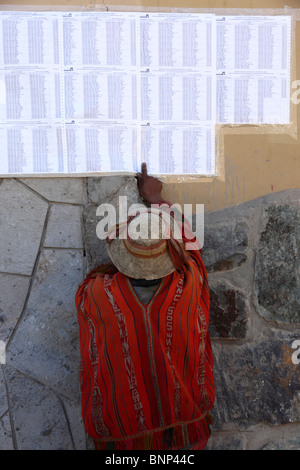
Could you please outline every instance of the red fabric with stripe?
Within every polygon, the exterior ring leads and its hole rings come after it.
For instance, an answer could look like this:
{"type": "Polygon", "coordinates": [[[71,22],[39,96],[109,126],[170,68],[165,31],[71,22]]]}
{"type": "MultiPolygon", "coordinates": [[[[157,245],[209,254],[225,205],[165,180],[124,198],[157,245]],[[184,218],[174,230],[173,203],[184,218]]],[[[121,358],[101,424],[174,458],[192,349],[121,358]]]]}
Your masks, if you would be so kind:
{"type": "Polygon", "coordinates": [[[212,352],[208,330],[209,316],[209,295],[206,271],[199,251],[189,251],[189,261],[178,270],[163,279],[150,302],[146,306],[140,302],[128,278],[111,266],[104,266],[92,271],[79,287],[75,298],[78,315],[81,355],[81,393],[83,421],[88,434],[98,442],[98,449],[108,441],[120,442],[119,448],[142,448],[163,449],[166,444],[167,429],[173,428],[174,434],[168,445],[171,449],[193,444],[204,448],[209,434],[206,417],[213,404],[215,395],[214,386],[212,352]],[[189,432],[183,429],[189,422],[189,432]]]}

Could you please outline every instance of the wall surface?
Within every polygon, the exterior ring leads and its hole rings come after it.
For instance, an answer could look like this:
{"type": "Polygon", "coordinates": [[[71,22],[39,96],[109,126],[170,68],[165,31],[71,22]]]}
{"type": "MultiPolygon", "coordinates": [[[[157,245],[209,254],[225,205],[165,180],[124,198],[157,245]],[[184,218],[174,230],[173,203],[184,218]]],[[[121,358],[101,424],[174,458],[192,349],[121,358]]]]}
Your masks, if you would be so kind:
{"type": "MultiPolygon", "coordinates": [[[[299,267],[300,237],[300,147],[298,127],[299,106],[293,108],[293,126],[282,133],[262,133],[256,128],[224,129],[223,177],[184,183],[171,183],[164,186],[165,196],[173,202],[205,203],[205,232],[203,254],[209,277],[211,292],[211,315],[210,326],[215,364],[216,402],[213,409],[214,423],[209,449],[300,449],[300,365],[292,362],[293,340],[300,340],[300,272],[299,267]]],[[[88,270],[107,259],[106,247],[96,236],[96,207],[103,202],[112,202],[117,208],[119,195],[127,195],[132,202],[138,200],[135,178],[114,176],[99,178],[8,178],[0,181],[0,338],[6,345],[6,362],[0,366],[0,449],[91,449],[91,444],[83,429],[80,408],[79,375],[80,360],[74,295],[77,287],[88,270]]],[[[257,13],[260,8],[288,12],[291,7],[295,20],[300,18],[299,0],[203,1],[165,0],[161,2],[126,1],[133,8],[222,9],[228,12],[243,8],[257,13]]],[[[51,8],[83,9],[121,9],[125,2],[103,2],[73,0],[62,2],[51,2],[51,8]]],[[[297,21],[294,41],[295,59],[293,78],[299,78],[300,29],[297,21]]],[[[29,7],[27,2],[20,1],[0,2],[1,8],[29,7]]],[[[48,2],[32,1],[36,8],[45,8],[48,2]]]]}
{"type": "MultiPolygon", "coordinates": [[[[91,449],[91,444],[83,429],[80,408],[79,374],[80,362],[77,321],[74,298],[77,287],[87,271],[108,260],[105,243],[96,237],[96,225],[100,219],[96,215],[97,206],[106,201],[118,208],[119,196],[128,195],[128,205],[140,201],[134,177],[6,179],[0,183],[1,224],[0,229],[0,339],[6,343],[6,362],[0,370],[0,449],[38,450],[43,449],[91,449]]],[[[203,255],[209,278],[211,303],[210,324],[215,369],[216,401],[213,408],[214,426],[208,449],[300,449],[300,365],[292,362],[293,342],[300,339],[300,276],[299,272],[300,232],[300,189],[294,189],[265,196],[224,210],[208,213],[206,217],[203,255]]]]}
{"type": "MultiPolygon", "coordinates": [[[[291,104],[292,112],[292,124],[286,128],[270,127],[261,134],[261,128],[254,126],[224,126],[216,138],[217,145],[220,149],[218,159],[221,166],[221,177],[208,178],[204,180],[193,182],[170,183],[167,189],[178,203],[198,203],[200,198],[205,205],[207,211],[218,210],[251,200],[270,193],[299,187],[300,161],[299,106],[291,104]]],[[[160,1],[149,0],[145,1],[135,0],[109,0],[102,2],[94,0],[85,0],[55,1],[50,3],[45,0],[32,0],[28,2],[21,0],[15,0],[8,2],[1,0],[0,5],[2,9],[17,9],[17,5],[28,10],[30,3],[37,9],[102,10],[119,10],[130,9],[136,11],[142,9],[171,11],[183,11],[189,9],[200,11],[224,12],[228,14],[236,14],[244,12],[244,14],[291,14],[295,21],[293,41],[292,68],[291,82],[299,78],[300,33],[299,25],[300,13],[298,0],[252,0],[248,1],[236,0],[164,0],[160,1]]]]}

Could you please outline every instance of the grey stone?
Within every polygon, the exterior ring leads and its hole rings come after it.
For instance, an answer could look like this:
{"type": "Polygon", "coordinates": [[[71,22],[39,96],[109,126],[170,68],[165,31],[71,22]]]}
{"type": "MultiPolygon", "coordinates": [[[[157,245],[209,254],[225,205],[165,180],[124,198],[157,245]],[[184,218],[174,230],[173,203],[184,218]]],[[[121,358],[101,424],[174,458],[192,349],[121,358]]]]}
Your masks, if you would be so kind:
{"type": "Polygon", "coordinates": [[[44,244],[45,247],[75,248],[83,248],[82,231],[82,223],[81,219],[82,215],[82,207],[73,205],[57,204],[53,204],[50,209],[49,217],[48,221],[46,234],[44,244]]]}
{"type": "Polygon", "coordinates": [[[69,431],[68,424],[60,399],[55,393],[46,387],[10,368],[6,367],[5,373],[9,392],[14,429],[16,436],[17,446],[18,450],[73,450],[74,448],[69,431]]]}
{"type": "Polygon", "coordinates": [[[289,438],[279,439],[275,441],[270,441],[266,444],[259,448],[259,450],[300,450],[300,436],[299,434],[297,435],[289,438]]]}
{"type": "Polygon", "coordinates": [[[250,427],[246,433],[248,437],[248,450],[296,450],[297,446],[300,449],[299,445],[300,427],[299,423],[295,423],[282,425],[268,425],[264,423],[260,423],[260,424],[250,427]]]}
{"type": "Polygon", "coordinates": [[[7,363],[48,385],[54,389],[71,398],[78,398],[79,391],[78,386],[78,381],[80,362],[77,315],[75,307],[74,299],[77,288],[83,277],[82,254],[79,250],[63,250],[45,250],[41,253],[34,282],[31,291],[26,312],[13,337],[7,351],[7,363]]]}
{"type": "Polygon", "coordinates": [[[58,177],[60,178],[52,177],[47,178],[39,177],[34,178],[23,178],[20,180],[49,201],[54,202],[61,202],[79,204],[86,204],[86,179],[79,177],[58,177]]]}
{"type": "Polygon", "coordinates": [[[90,177],[87,182],[88,186],[88,194],[89,202],[97,204],[101,204],[109,202],[117,206],[119,196],[126,196],[128,199],[128,207],[133,204],[143,202],[139,195],[136,179],[132,176],[108,176],[106,177],[90,177]]]}
{"type": "Polygon", "coordinates": [[[0,216],[0,271],[8,273],[31,275],[39,248],[48,206],[48,204],[42,200],[31,191],[27,189],[21,184],[13,180],[4,180],[0,187],[0,205],[1,209],[0,216]]]}
{"type": "Polygon", "coordinates": [[[93,269],[100,264],[109,262],[110,260],[107,252],[105,240],[102,240],[97,237],[96,230],[97,223],[99,222],[100,218],[96,216],[96,212],[98,206],[94,204],[88,204],[84,211],[84,235],[86,255],[86,268],[88,272],[93,269]]]}
{"type": "Polygon", "coordinates": [[[216,226],[220,223],[223,224],[233,223],[239,221],[245,221],[249,228],[257,229],[257,228],[261,214],[261,210],[269,205],[276,204],[299,204],[300,196],[300,188],[298,189],[290,189],[277,192],[273,192],[246,202],[237,204],[223,209],[205,213],[205,224],[212,226],[216,226]]]}
{"type": "Polygon", "coordinates": [[[209,440],[207,446],[205,450],[247,450],[247,442],[245,438],[241,433],[237,434],[233,432],[226,433],[216,433],[212,432],[211,438],[209,440]]]}
{"type": "Polygon", "coordinates": [[[13,330],[22,312],[24,304],[27,294],[30,282],[30,278],[11,274],[0,274],[0,340],[6,342],[8,341],[13,330]]]}
{"type": "Polygon", "coordinates": [[[84,428],[81,411],[81,403],[80,399],[75,402],[67,399],[65,397],[61,397],[63,402],[68,421],[71,435],[72,435],[72,439],[74,444],[75,450],[87,450],[87,436],[84,428]]]}
{"type": "Polygon", "coordinates": [[[8,412],[2,416],[0,416],[0,451],[5,450],[14,450],[11,428],[9,413],[8,412]]]}
{"type": "Polygon", "coordinates": [[[2,368],[0,368],[0,417],[6,413],[8,409],[8,404],[6,390],[5,382],[4,377],[2,372],[2,368]]]}
{"type": "Polygon", "coordinates": [[[129,209],[132,204],[144,204],[139,195],[135,177],[129,177],[111,176],[113,177],[91,178],[88,179],[88,193],[90,203],[85,207],[84,216],[84,235],[86,254],[86,265],[88,271],[99,265],[110,261],[107,252],[105,240],[102,240],[97,237],[96,230],[97,225],[101,219],[101,216],[97,216],[96,213],[98,206],[105,203],[111,204],[115,209],[116,213],[116,224],[119,220],[120,196],[127,196],[127,208],[129,209]]]}
{"type": "Polygon", "coordinates": [[[242,429],[261,422],[274,425],[278,424],[296,423],[300,418],[300,396],[299,392],[300,378],[300,367],[292,363],[292,355],[294,351],[291,347],[293,341],[299,337],[296,332],[283,332],[270,329],[269,336],[261,335],[254,344],[233,345],[229,348],[224,345],[214,345],[214,375],[216,390],[216,401],[213,407],[212,413],[215,429],[220,429],[229,424],[239,425],[242,429]]]}
{"type": "MultiPolygon", "coordinates": [[[[62,233],[55,233],[56,224],[64,217],[63,207],[72,207],[66,216],[79,213],[81,209],[72,205],[86,205],[87,187],[90,199],[85,211],[85,245],[90,268],[109,260],[104,242],[96,237],[96,227],[99,219],[96,215],[97,205],[107,202],[118,208],[118,196],[129,195],[128,204],[140,202],[135,178],[115,176],[96,178],[22,178],[29,188],[17,181],[8,179],[0,181],[0,271],[27,275],[0,274],[0,308],[10,315],[0,313],[0,339],[11,339],[7,353],[7,366],[0,367],[0,450],[12,449],[15,435],[18,449],[78,449],[93,448],[91,439],[86,436],[83,428],[79,396],[79,346],[74,296],[78,284],[83,278],[81,245],[77,245],[78,237],[78,224],[73,235],[70,223],[61,226],[62,233]],[[54,211],[50,213],[46,242],[60,248],[42,250],[24,318],[18,323],[41,239],[47,206],[43,198],[53,202],[54,211]],[[9,408],[6,385],[1,371],[5,371],[11,408],[9,408]],[[79,250],[65,249],[66,242],[79,250]],[[7,252],[8,242],[12,244],[13,251],[7,252]]],[[[300,190],[289,190],[264,197],[220,211],[205,215],[204,258],[211,276],[211,333],[216,340],[213,344],[216,390],[216,401],[212,411],[214,423],[207,450],[274,449],[299,450],[299,400],[300,366],[292,363],[291,357],[295,350],[291,346],[294,340],[300,337],[295,320],[298,311],[293,306],[299,284],[299,213],[295,202],[300,200],[300,190]],[[252,342],[246,341],[249,307],[253,285],[254,246],[256,239],[258,251],[256,259],[255,296],[257,310],[262,318],[250,311],[251,329],[249,336],[252,342]],[[280,287],[276,303],[271,304],[274,282],[280,287]],[[273,331],[264,319],[284,322],[273,331]],[[286,318],[282,310],[283,305],[289,309],[286,318]],[[291,295],[287,302],[283,302],[285,293],[291,295]],[[266,209],[259,227],[260,217],[265,205],[266,209]]]]}
{"type": "Polygon", "coordinates": [[[254,281],[255,293],[254,303],[260,316],[268,320],[287,323],[300,323],[300,266],[299,262],[300,256],[300,206],[282,205],[271,204],[265,208],[263,216],[263,226],[259,242],[255,268],[255,277],[254,281]]]}
{"type": "Polygon", "coordinates": [[[215,286],[210,286],[210,334],[212,338],[245,338],[247,333],[247,327],[249,311],[248,302],[244,293],[240,290],[228,285],[223,282],[215,286]]]}
{"type": "Polygon", "coordinates": [[[232,221],[233,222],[219,223],[212,226],[205,224],[204,231],[203,260],[207,270],[207,272],[226,271],[242,265],[247,259],[248,233],[248,228],[246,223],[242,221],[238,222],[232,221]]]}

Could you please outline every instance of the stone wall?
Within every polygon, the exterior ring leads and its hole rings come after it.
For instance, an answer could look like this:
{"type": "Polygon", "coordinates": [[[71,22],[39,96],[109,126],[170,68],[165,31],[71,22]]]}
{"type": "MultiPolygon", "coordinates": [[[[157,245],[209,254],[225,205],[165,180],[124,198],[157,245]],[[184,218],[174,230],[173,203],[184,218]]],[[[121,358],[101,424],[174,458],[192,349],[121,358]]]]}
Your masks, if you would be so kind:
{"type": "Polygon", "coordinates": [[[300,240],[300,190],[274,194],[216,213],[208,214],[206,218],[203,257],[208,270],[211,292],[211,319],[210,330],[213,342],[216,390],[216,400],[213,411],[214,421],[214,434],[209,445],[210,449],[300,449],[300,365],[292,362],[293,342],[300,339],[300,272],[299,268],[300,240]]]}
{"type": "Polygon", "coordinates": [[[86,199],[86,181],[82,179],[38,179],[4,179],[0,186],[0,339],[6,343],[6,362],[0,371],[0,449],[36,450],[53,449],[86,449],[88,445],[81,418],[79,387],[79,356],[77,322],[74,306],[74,294],[84,275],[84,263],[82,214],[86,199]]]}
{"type": "MultiPolygon", "coordinates": [[[[109,202],[118,207],[119,195],[128,195],[130,204],[139,201],[134,177],[114,177],[105,178],[30,178],[1,180],[0,187],[0,339],[6,346],[6,359],[0,368],[0,449],[54,449],[77,450],[92,449],[91,440],[86,438],[81,419],[79,381],[80,357],[78,343],[78,330],[74,299],[76,288],[88,270],[108,259],[104,242],[98,239],[95,232],[98,219],[95,212],[100,203],[109,202]]],[[[300,289],[299,244],[300,190],[290,190],[270,195],[227,209],[205,215],[205,233],[203,255],[208,272],[211,291],[211,317],[210,326],[215,366],[216,400],[213,410],[214,426],[208,449],[300,449],[300,365],[292,363],[293,341],[300,340],[300,289]]]]}

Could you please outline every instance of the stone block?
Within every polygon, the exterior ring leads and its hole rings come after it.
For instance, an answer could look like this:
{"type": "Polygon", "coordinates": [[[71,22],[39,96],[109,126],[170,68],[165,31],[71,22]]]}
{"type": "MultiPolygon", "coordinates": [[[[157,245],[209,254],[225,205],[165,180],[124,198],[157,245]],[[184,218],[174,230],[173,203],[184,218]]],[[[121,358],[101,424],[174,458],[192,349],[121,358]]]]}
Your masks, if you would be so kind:
{"type": "Polygon", "coordinates": [[[50,389],[30,378],[23,375],[9,367],[6,367],[5,373],[7,380],[7,385],[10,398],[11,409],[18,450],[73,450],[74,448],[70,434],[67,420],[59,397],[50,389]]]}
{"type": "Polygon", "coordinates": [[[138,190],[136,180],[134,176],[119,176],[98,177],[90,177],[87,182],[88,186],[88,194],[89,202],[97,204],[110,203],[117,207],[119,196],[127,196],[128,200],[128,207],[133,204],[138,203],[142,203],[138,190]]]}
{"type": "Polygon", "coordinates": [[[32,178],[23,178],[20,180],[49,201],[54,202],[61,202],[77,204],[86,204],[86,178],[78,177],[50,177],[46,178],[40,177],[32,178]]]}
{"type": "Polygon", "coordinates": [[[22,185],[14,180],[9,179],[2,182],[0,189],[0,205],[1,209],[0,216],[0,272],[31,275],[39,248],[48,206],[46,202],[22,185]]]}
{"type": "Polygon", "coordinates": [[[204,231],[203,260],[206,266],[207,272],[226,271],[242,265],[247,259],[248,235],[248,228],[246,223],[242,221],[237,222],[234,221],[230,222],[218,223],[213,225],[205,224],[204,231]]]}
{"type": "Polygon", "coordinates": [[[300,436],[299,434],[293,437],[282,439],[280,439],[273,441],[272,440],[265,444],[257,450],[300,450],[300,436]]]}
{"type": "Polygon", "coordinates": [[[6,413],[8,409],[8,403],[7,399],[5,382],[4,378],[1,367],[0,369],[0,417],[6,413]]]}
{"type": "Polygon", "coordinates": [[[254,301],[258,314],[265,319],[285,323],[300,323],[300,271],[299,267],[300,247],[300,207],[286,204],[282,205],[274,204],[270,204],[264,210],[262,222],[263,228],[262,228],[256,256],[254,286],[255,292],[254,301]]]}
{"type": "Polygon", "coordinates": [[[106,244],[105,240],[102,240],[97,237],[96,230],[97,224],[101,218],[96,216],[96,212],[98,206],[93,203],[87,205],[84,211],[84,236],[86,255],[86,268],[87,272],[93,269],[99,265],[110,261],[107,251],[106,244]]]}
{"type": "Polygon", "coordinates": [[[9,414],[8,407],[9,407],[8,402],[7,395],[6,386],[2,370],[3,365],[0,369],[0,450],[13,450],[13,445],[11,429],[9,414]]]}
{"type": "Polygon", "coordinates": [[[212,435],[208,442],[207,446],[205,450],[246,450],[247,443],[245,438],[242,434],[238,435],[234,432],[224,433],[214,433],[212,429],[212,435]]]}
{"type": "Polygon", "coordinates": [[[300,420],[300,397],[299,393],[300,381],[300,367],[292,363],[292,355],[294,351],[291,346],[294,340],[300,336],[295,332],[285,332],[274,330],[269,330],[268,335],[258,334],[256,343],[249,343],[227,347],[223,344],[213,345],[214,357],[214,375],[216,390],[216,401],[213,407],[212,413],[214,420],[214,428],[218,430],[228,426],[238,426],[245,429],[252,425],[263,423],[274,425],[296,423],[300,420]]]}
{"type": "Polygon", "coordinates": [[[293,450],[300,449],[300,443],[299,439],[300,433],[300,425],[296,423],[280,425],[270,425],[263,423],[261,423],[248,429],[246,433],[248,440],[248,450],[293,450]]]}
{"type": "Polygon", "coordinates": [[[29,297],[26,312],[13,337],[7,351],[7,363],[17,368],[70,398],[78,398],[79,392],[78,382],[79,376],[80,360],[77,317],[74,300],[75,294],[79,284],[83,278],[83,268],[82,253],[78,250],[49,250],[42,251],[39,261],[36,274],[29,297]]]}
{"type": "Polygon", "coordinates": [[[210,325],[209,327],[211,338],[245,338],[247,333],[248,314],[249,312],[248,301],[242,291],[224,283],[219,283],[219,284],[210,288],[210,325]]]}
{"type": "Polygon", "coordinates": [[[0,296],[1,300],[0,307],[0,340],[6,342],[8,341],[13,330],[22,312],[24,304],[27,294],[30,282],[30,278],[11,274],[0,274],[0,296]]]}
{"type": "Polygon", "coordinates": [[[82,207],[73,205],[59,204],[53,204],[50,209],[49,217],[48,221],[46,234],[44,242],[44,247],[74,248],[83,248],[82,231],[82,207]]]}
{"type": "Polygon", "coordinates": [[[116,211],[116,224],[119,219],[119,196],[127,196],[127,209],[133,204],[144,204],[139,195],[135,178],[127,176],[112,176],[110,177],[88,178],[88,185],[89,204],[85,207],[84,216],[84,235],[86,254],[87,272],[100,264],[110,261],[107,253],[105,240],[101,240],[97,237],[96,230],[97,225],[101,218],[100,216],[96,216],[97,207],[101,204],[107,203],[112,204],[116,211]]]}
{"type": "Polygon", "coordinates": [[[11,428],[9,413],[8,412],[2,416],[0,416],[0,451],[9,450],[14,450],[11,428]]]}
{"type": "Polygon", "coordinates": [[[74,444],[75,450],[87,450],[87,436],[84,428],[81,411],[81,403],[80,399],[75,401],[69,400],[64,397],[61,397],[67,417],[72,438],[74,444]]]}

